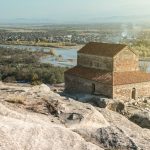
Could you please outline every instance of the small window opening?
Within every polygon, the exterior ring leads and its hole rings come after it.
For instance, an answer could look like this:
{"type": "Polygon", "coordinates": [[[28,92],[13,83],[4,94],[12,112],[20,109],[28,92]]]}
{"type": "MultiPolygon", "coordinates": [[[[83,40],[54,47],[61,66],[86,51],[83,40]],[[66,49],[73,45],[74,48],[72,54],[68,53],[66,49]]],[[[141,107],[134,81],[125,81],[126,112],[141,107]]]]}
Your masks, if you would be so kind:
{"type": "Polygon", "coordinates": [[[132,99],[134,99],[135,101],[136,97],[136,89],[134,87],[132,90],[132,99]]]}
{"type": "Polygon", "coordinates": [[[96,84],[92,83],[92,94],[96,93],[95,92],[95,85],[96,84]]]}

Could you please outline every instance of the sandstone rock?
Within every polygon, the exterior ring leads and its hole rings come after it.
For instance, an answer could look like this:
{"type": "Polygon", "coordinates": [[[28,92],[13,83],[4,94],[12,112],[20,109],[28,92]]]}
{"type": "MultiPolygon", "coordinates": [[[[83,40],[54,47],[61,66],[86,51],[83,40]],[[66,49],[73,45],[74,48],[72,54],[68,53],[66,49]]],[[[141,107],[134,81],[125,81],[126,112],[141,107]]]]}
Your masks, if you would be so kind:
{"type": "Polygon", "coordinates": [[[98,109],[104,116],[106,120],[110,123],[111,126],[114,126],[123,131],[126,136],[127,136],[134,141],[134,142],[138,148],[140,150],[149,150],[150,146],[150,130],[148,129],[143,129],[137,125],[128,120],[128,119],[117,113],[109,110],[103,109],[98,109]]]}
{"type": "Polygon", "coordinates": [[[92,97],[90,101],[87,101],[93,104],[93,105],[101,108],[106,108],[108,104],[111,100],[106,98],[97,97],[93,97],[93,99],[92,97]]]}
{"type": "Polygon", "coordinates": [[[126,111],[126,115],[131,121],[144,128],[150,128],[150,114],[149,116],[150,112],[150,98],[140,98],[137,100],[132,100],[126,103],[125,104],[126,111]]]}
{"type": "Polygon", "coordinates": [[[148,100],[144,99],[143,101],[144,103],[148,103],[148,100]]]}
{"type": "Polygon", "coordinates": [[[35,86],[31,89],[34,91],[38,92],[47,93],[51,92],[50,88],[46,85],[44,84],[39,85],[35,86]]]}
{"type": "Polygon", "coordinates": [[[132,114],[131,115],[129,119],[140,126],[144,128],[146,128],[150,129],[150,112],[146,111],[138,111],[132,114]]]}
{"type": "Polygon", "coordinates": [[[0,80],[0,86],[4,85],[3,84],[2,80],[1,82],[0,80]]]}
{"type": "Polygon", "coordinates": [[[51,114],[57,116],[58,116],[58,115],[60,112],[60,107],[58,101],[50,101],[42,99],[43,100],[38,100],[30,103],[26,102],[26,104],[25,108],[28,110],[30,110],[34,112],[44,114],[46,115],[51,114]]]}
{"type": "Polygon", "coordinates": [[[100,128],[96,130],[93,129],[92,131],[86,129],[76,130],[74,131],[76,132],[86,139],[86,141],[89,141],[96,144],[105,149],[119,149],[124,150],[128,149],[137,150],[138,148],[138,147],[134,141],[120,129],[116,127],[110,127],[110,126],[108,127],[100,128]]]}
{"type": "Polygon", "coordinates": [[[24,114],[20,114],[16,112],[16,116],[13,117],[7,114],[12,111],[8,109],[1,105],[6,112],[5,113],[1,112],[1,108],[0,111],[0,149],[3,150],[33,150],[92,150],[102,150],[101,148],[89,142],[86,142],[82,137],[68,129],[59,125],[53,124],[47,121],[45,121],[39,116],[35,116],[31,114],[26,115],[24,114]]]}
{"type": "Polygon", "coordinates": [[[124,102],[116,100],[110,100],[112,101],[108,101],[110,102],[108,103],[106,108],[108,108],[110,110],[115,111],[119,113],[124,113],[125,109],[125,107],[124,102]]]}
{"type": "MultiPolygon", "coordinates": [[[[113,112],[107,109],[98,108],[86,103],[82,103],[66,97],[61,96],[51,91],[51,89],[45,90],[39,86],[32,87],[17,84],[12,85],[4,84],[0,87],[0,149],[5,150],[19,149],[56,150],[85,150],[118,149],[127,150],[125,149],[145,150],[149,150],[150,146],[150,130],[142,128],[133,123],[123,116],[114,111],[123,111],[122,106],[118,108],[118,103],[114,105],[112,103],[113,112]],[[22,103],[10,103],[9,100],[18,97],[24,102],[22,103]],[[1,90],[2,89],[8,89],[6,90],[1,90]]],[[[111,99],[107,105],[112,101],[111,99]]]]}

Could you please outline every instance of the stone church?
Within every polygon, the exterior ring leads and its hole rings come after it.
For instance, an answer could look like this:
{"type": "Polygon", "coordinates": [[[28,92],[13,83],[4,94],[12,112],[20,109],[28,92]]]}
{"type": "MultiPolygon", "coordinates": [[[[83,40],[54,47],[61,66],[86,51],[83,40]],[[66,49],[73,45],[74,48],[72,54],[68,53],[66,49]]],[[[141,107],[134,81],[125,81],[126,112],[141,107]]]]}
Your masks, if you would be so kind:
{"type": "Polygon", "coordinates": [[[128,48],[128,46],[120,44],[115,44],[101,43],[91,42],[86,45],[78,51],[77,66],[66,71],[65,74],[65,91],[69,93],[85,93],[99,95],[103,95],[110,98],[117,98],[126,100],[130,99],[134,99],[142,97],[150,97],[150,74],[139,70],[139,62],[138,57],[135,52],[128,48]]]}

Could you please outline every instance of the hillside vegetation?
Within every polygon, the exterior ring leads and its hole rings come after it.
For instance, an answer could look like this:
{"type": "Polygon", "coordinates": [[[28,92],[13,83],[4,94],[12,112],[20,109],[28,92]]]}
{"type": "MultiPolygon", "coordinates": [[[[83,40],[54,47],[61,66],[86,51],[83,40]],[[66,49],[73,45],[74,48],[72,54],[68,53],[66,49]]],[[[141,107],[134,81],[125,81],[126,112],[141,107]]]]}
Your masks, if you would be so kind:
{"type": "Polygon", "coordinates": [[[40,84],[41,82],[50,84],[59,83],[63,82],[64,79],[63,74],[65,70],[65,68],[55,67],[49,64],[43,64],[39,62],[39,58],[44,55],[47,55],[47,53],[38,51],[39,52],[33,52],[24,50],[14,49],[0,48],[0,78],[2,81],[9,82],[17,82],[15,81],[24,82],[29,82],[33,84],[40,84]]]}

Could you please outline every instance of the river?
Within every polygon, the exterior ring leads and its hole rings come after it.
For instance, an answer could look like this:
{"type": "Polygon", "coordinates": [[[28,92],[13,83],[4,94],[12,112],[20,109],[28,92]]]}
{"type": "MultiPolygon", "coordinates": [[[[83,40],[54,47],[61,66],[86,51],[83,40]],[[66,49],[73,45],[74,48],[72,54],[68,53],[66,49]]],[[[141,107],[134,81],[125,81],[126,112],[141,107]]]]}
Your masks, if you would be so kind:
{"type": "MultiPolygon", "coordinates": [[[[49,63],[55,66],[66,67],[72,67],[76,65],[77,63],[77,49],[75,48],[54,48],[48,47],[32,46],[15,45],[1,45],[0,43],[0,47],[13,48],[15,48],[23,50],[38,51],[38,50],[41,51],[41,50],[46,51],[53,50],[56,54],[55,56],[49,55],[45,57],[39,59],[41,60],[38,60],[42,63],[49,63]]],[[[145,61],[141,60],[139,64],[140,68],[145,68],[143,69],[147,72],[150,72],[150,61],[145,61]]]]}
{"type": "Polygon", "coordinates": [[[51,50],[55,52],[55,56],[49,55],[45,57],[40,58],[39,62],[40,61],[42,63],[49,63],[55,66],[67,67],[71,67],[76,65],[77,63],[77,49],[73,48],[57,48],[45,47],[35,46],[31,46],[15,45],[1,45],[0,43],[0,47],[10,48],[15,49],[25,50],[34,51],[49,51],[51,50]]]}

